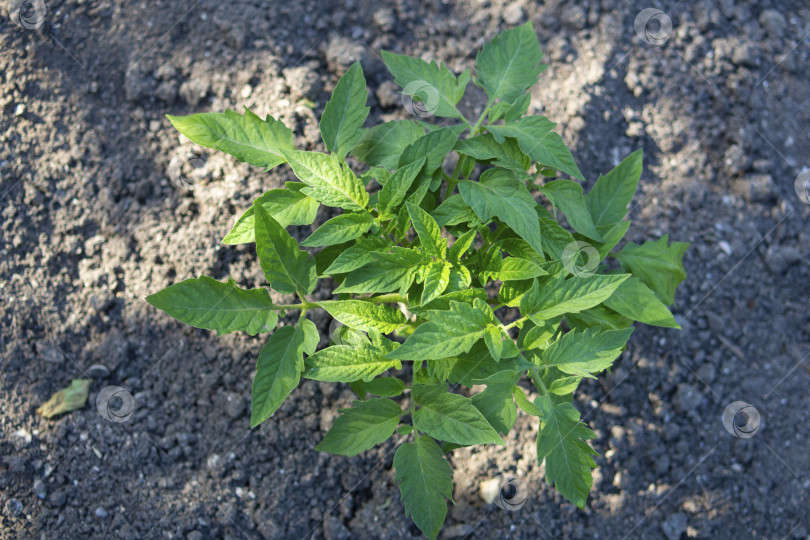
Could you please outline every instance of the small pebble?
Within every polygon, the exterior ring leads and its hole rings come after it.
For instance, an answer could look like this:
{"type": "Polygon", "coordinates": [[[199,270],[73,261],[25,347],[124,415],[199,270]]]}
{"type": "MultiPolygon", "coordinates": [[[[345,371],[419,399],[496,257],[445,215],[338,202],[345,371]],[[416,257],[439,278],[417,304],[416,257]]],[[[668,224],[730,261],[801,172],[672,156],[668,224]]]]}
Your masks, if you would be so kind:
{"type": "Polygon", "coordinates": [[[107,511],[102,507],[97,507],[94,512],[95,515],[100,518],[106,518],[108,515],[107,511]]]}
{"type": "Polygon", "coordinates": [[[24,114],[26,110],[26,108],[24,104],[17,104],[17,105],[14,112],[14,116],[20,116],[24,114]]]}
{"type": "Polygon", "coordinates": [[[252,89],[251,85],[247,84],[242,87],[240,94],[243,99],[246,99],[250,97],[252,93],[253,89],[252,89]]]}
{"type": "Polygon", "coordinates": [[[37,479],[33,485],[33,490],[36,495],[40,500],[44,500],[47,495],[47,489],[45,485],[41,480],[37,479]]]}
{"type": "Polygon", "coordinates": [[[90,366],[87,370],[87,374],[92,378],[97,379],[102,379],[106,377],[110,374],[110,370],[105,366],[101,364],[95,364],[90,366]]]}

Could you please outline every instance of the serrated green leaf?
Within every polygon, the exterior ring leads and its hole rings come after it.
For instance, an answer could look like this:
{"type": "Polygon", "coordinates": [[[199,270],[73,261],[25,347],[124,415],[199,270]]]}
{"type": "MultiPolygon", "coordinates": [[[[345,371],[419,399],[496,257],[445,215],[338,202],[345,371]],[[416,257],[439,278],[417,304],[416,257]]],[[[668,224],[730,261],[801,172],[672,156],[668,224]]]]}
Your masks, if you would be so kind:
{"type": "Polygon", "coordinates": [[[316,152],[295,151],[284,154],[295,175],[308,186],[302,189],[303,193],[328,206],[339,207],[347,210],[360,211],[364,210],[368,202],[368,195],[362,182],[358,179],[347,165],[341,162],[336,155],[316,152]]]}
{"type": "Polygon", "coordinates": [[[498,294],[498,302],[510,307],[517,307],[527,291],[531,289],[533,281],[531,280],[522,280],[520,281],[507,281],[503,282],[498,294]]]}
{"type": "Polygon", "coordinates": [[[527,316],[537,324],[541,324],[545,320],[569,313],[576,313],[600,304],[608,298],[624,280],[628,278],[630,274],[618,275],[595,275],[584,277],[575,277],[565,280],[563,275],[559,275],[546,282],[541,288],[537,282],[521,299],[520,310],[523,315],[527,316]]]}
{"type": "Polygon", "coordinates": [[[418,313],[422,313],[428,311],[444,311],[449,310],[452,302],[472,303],[475,298],[486,299],[486,292],[482,289],[474,288],[448,293],[443,295],[433,300],[429,303],[418,307],[412,307],[411,311],[418,313]]]}
{"type": "Polygon", "coordinates": [[[334,292],[338,294],[343,293],[366,293],[391,292],[405,290],[410,286],[419,271],[430,263],[430,259],[413,250],[395,247],[392,253],[371,252],[372,262],[348,274],[342,284],[334,292]]]}
{"type": "Polygon", "coordinates": [[[406,323],[405,315],[399,310],[388,306],[360,300],[341,300],[339,301],[323,301],[319,303],[330,315],[340,322],[352,328],[367,332],[373,329],[383,334],[391,333],[406,323]]]}
{"type": "Polygon", "coordinates": [[[459,139],[456,143],[454,149],[461,154],[469,156],[479,161],[488,161],[492,160],[492,164],[509,169],[527,177],[526,171],[531,165],[531,159],[521,151],[517,141],[513,139],[507,139],[498,143],[491,134],[487,133],[464,139],[459,139]]]}
{"type": "Polygon", "coordinates": [[[233,156],[238,160],[252,165],[269,169],[285,162],[285,153],[294,150],[292,131],[281,122],[269,116],[264,121],[246,108],[244,116],[228,109],[223,113],[203,113],[184,116],[166,115],[175,128],[193,142],[202,146],[222,151],[233,156]]]}
{"type": "Polygon", "coordinates": [[[503,281],[513,281],[530,279],[548,274],[547,272],[537,264],[533,262],[515,257],[507,257],[500,261],[499,267],[493,278],[503,281]]]}
{"type": "Polygon", "coordinates": [[[524,389],[517,385],[512,388],[512,394],[517,406],[527,414],[534,416],[541,416],[542,412],[539,407],[530,401],[525,394],[524,389]]]}
{"type": "Polygon", "coordinates": [[[385,215],[395,211],[402,202],[404,201],[408,191],[419,173],[422,169],[425,162],[425,156],[400,167],[387,181],[379,193],[379,205],[381,210],[385,215]]]}
{"type": "Polygon", "coordinates": [[[585,201],[595,224],[598,227],[611,226],[621,221],[627,213],[627,206],[631,202],[639,181],[642,171],[643,154],[641,148],[628,156],[618,165],[604,176],[600,175],[595,185],[585,197],[585,201]]]}
{"type": "Polygon", "coordinates": [[[413,399],[419,407],[413,415],[414,428],[439,440],[465,445],[486,444],[495,444],[506,445],[503,440],[475,406],[470,398],[448,392],[445,384],[435,385],[413,385],[413,399]]]}
{"type": "Polygon", "coordinates": [[[528,89],[536,83],[539,75],[547,67],[541,63],[543,56],[539,42],[530,22],[503,32],[481,48],[476,57],[476,69],[479,84],[485,89],[491,104],[498,99],[511,104],[528,89]]]}
{"type": "Polygon", "coordinates": [[[523,93],[513,104],[501,101],[494,105],[490,110],[488,117],[490,124],[502,118],[506,123],[510,123],[516,121],[527,113],[531,100],[531,92],[523,93]]]}
{"type": "Polygon", "coordinates": [[[417,527],[429,538],[435,540],[439,533],[444,522],[447,510],[445,501],[452,500],[453,487],[452,470],[444,459],[442,450],[429,436],[421,436],[413,443],[402,444],[395,453],[393,464],[396,470],[395,481],[399,486],[401,497],[405,504],[406,515],[410,515],[417,527]]]}
{"type": "Polygon", "coordinates": [[[442,117],[463,118],[456,106],[462,97],[469,79],[469,72],[465,71],[458,79],[446,66],[403,55],[382,51],[382,59],[394,77],[395,82],[403,89],[403,94],[418,97],[423,104],[426,113],[442,117]]]}
{"type": "Polygon", "coordinates": [[[494,135],[496,141],[501,142],[507,137],[516,138],[522,151],[527,154],[537,163],[560,170],[580,180],[585,180],[571,154],[559,134],[551,131],[556,124],[541,116],[529,116],[512,123],[501,125],[488,125],[487,130],[494,135]]]}
{"type": "Polygon", "coordinates": [[[378,375],[394,367],[399,367],[400,363],[396,361],[387,359],[382,356],[386,351],[369,344],[361,344],[360,346],[342,345],[334,345],[323,349],[306,358],[304,377],[315,380],[327,382],[350,382],[358,380],[370,381],[378,375]]]}
{"type": "Polygon", "coordinates": [[[374,220],[370,214],[366,213],[349,213],[337,216],[325,222],[311,235],[301,243],[302,246],[309,247],[318,247],[339,244],[357,239],[366,233],[374,220]]]}
{"type": "Polygon", "coordinates": [[[395,377],[379,377],[365,384],[365,388],[368,393],[383,397],[394,397],[402,394],[406,387],[405,383],[395,377]]]}
{"type": "Polygon", "coordinates": [[[440,259],[444,258],[447,248],[447,241],[442,237],[440,228],[434,219],[426,212],[417,206],[411,203],[406,203],[413,227],[419,238],[422,247],[428,254],[440,259]]]}
{"type": "Polygon", "coordinates": [[[453,148],[460,134],[467,126],[461,125],[436,129],[424,135],[406,147],[403,151],[399,158],[398,167],[402,167],[419,160],[424,157],[425,159],[425,171],[429,175],[441,166],[445,157],[453,148]]]}
{"type": "Polygon", "coordinates": [[[340,455],[351,456],[370,449],[389,438],[395,432],[400,416],[405,414],[396,403],[389,399],[374,398],[364,401],[355,401],[352,407],[339,410],[342,414],[336,420],[321,442],[315,449],[319,451],[340,455]]]}
{"type": "Polygon", "coordinates": [[[641,245],[629,242],[617,253],[613,254],[622,264],[626,268],[656,293],[665,305],[673,305],[676,288],[687,277],[682,261],[685,251],[689,247],[689,243],[677,242],[669,243],[668,234],[656,241],[648,241],[641,245]]]}
{"type": "Polygon", "coordinates": [[[486,315],[468,304],[451,301],[449,311],[431,311],[423,312],[423,316],[430,321],[419,326],[400,348],[388,354],[387,358],[403,360],[426,360],[446,358],[461,353],[469,351],[473,344],[482,337],[488,321],[486,315]]]}
{"type": "Polygon", "coordinates": [[[593,327],[605,330],[620,330],[634,326],[632,320],[616,312],[602,304],[594,307],[575,314],[571,313],[565,316],[566,321],[571,329],[582,331],[593,327]]]}
{"type": "Polygon", "coordinates": [[[495,217],[510,226],[516,233],[533,247],[538,253],[542,253],[541,233],[537,216],[535,209],[536,203],[524,184],[517,179],[511,172],[498,168],[486,170],[481,176],[478,183],[464,180],[459,183],[459,189],[464,202],[472,208],[480,220],[487,222],[495,217]]]}
{"type": "Polygon", "coordinates": [[[379,238],[373,237],[359,238],[354,245],[348,248],[339,255],[323,273],[331,275],[350,272],[359,268],[373,261],[372,252],[382,251],[390,248],[390,244],[379,238]]]}
{"type": "Polygon", "coordinates": [[[314,262],[306,251],[300,250],[297,243],[281,225],[276,222],[262,206],[254,205],[256,247],[261,266],[265,276],[273,289],[280,292],[291,294],[299,291],[305,294],[311,293],[314,289],[317,282],[317,274],[314,262]]]}
{"type": "Polygon", "coordinates": [[[450,273],[452,268],[451,264],[445,261],[436,261],[431,263],[427,270],[421,298],[420,305],[424,306],[443,293],[449,283],[450,277],[450,273]]]}
{"type": "Polygon", "coordinates": [[[205,276],[195,279],[189,279],[172,285],[146,298],[147,302],[180,321],[195,327],[211,330],[217,330],[219,334],[226,334],[238,331],[244,331],[251,335],[272,330],[277,325],[278,316],[267,289],[261,288],[245,290],[237,286],[234,280],[229,279],[224,283],[205,276]]]}
{"type": "Polygon", "coordinates": [[[558,180],[545,183],[541,188],[541,192],[545,194],[554,205],[562,210],[571,226],[579,233],[598,242],[603,241],[593,221],[590,213],[586,205],[581,186],[575,182],[568,180],[558,180]]]}
{"type": "Polygon", "coordinates": [[[486,384],[486,389],[471,398],[474,406],[480,411],[487,421],[495,430],[504,435],[510,432],[516,420],[517,410],[512,394],[512,389],[519,379],[520,374],[506,371],[497,373],[483,380],[475,381],[479,384],[486,384]]]}
{"type": "Polygon", "coordinates": [[[537,265],[539,265],[546,262],[544,257],[541,253],[537,253],[526,241],[520,238],[503,238],[497,242],[497,245],[505,252],[514,257],[531,261],[537,265]]]}
{"type": "Polygon", "coordinates": [[[473,210],[464,201],[461,195],[455,194],[448,197],[435,209],[431,213],[438,225],[446,227],[456,225],[463,223],[470,223],[470,228],[474,229],[483,224],[478,218],[473,210]]]}
{"type": "Polygon", "coordinates": [[[406,120],[399,120],[379,124],[364,132],[357,146],[352,150],[352,154],[371,166],[392,170],[397,168],[399,157],[405,148],[425,134],[424,129],[416,123],[406,120]]]}
{"type": "Polygon", "coordinates": [[[594,374],[598,373],[611,366],[613,362],[619,355],[633,331],[633,328],[600,332],[594,327],[581,332],[570,331],[553,343],[542,353],[543,365],[552,366],[569,375],[594,378],[594,374]]]}
{"type": "Polygon", "coordinates": [[[504,340],[500,329],[493,326],[488,326],[484,334],[484,341],[491,355],[496,362],[500,362],[503,351],[504,340]]]}
{"type": "Polygon", "coordinates": [[[355,62],[339,80],[330,99],[326,104],[319,125],[322,136],[327,149],[335,153],[342,160],[358,142],[362,136],[362,126],[370,110],[366,105],[368,95],[365,80],[360,62],[355,62]]]}
{"type": "Polygon", "coordinates": [[[474,228],[467,231],[458,238],[455,241],[449,251],[447,259],[452,262],[458,262],[461,258],[469,249],[473,245],[477,232],[474,228]]]}
{"type": "Polygon", "coordinates": [[[551,399],[546,396],[538,399],[543,415],[543,425],[538,434],[537,445],[538,463],[545,459],[546,479],[549,485],[554,485],[563,496],[580,508],[584,508],[587,497],[593,482],[590,470],[597,466],[592,456],[597,454],[586,441],[596,437],[595,433],[579,420],[580,414],[570,403],[564,402],[553,406],[551,399]]]}
{"type": "MultiPolygon", "coordinates": [[[[315,220],[319,205],[317,201],[298,191],[290,189],[274,189],[266,192],[253,202],[260,205],[283,227],[294,225],[311,225],[315,220]]],[[[251,206],[237,221],[227,236],[223,239],[223,243],[231,245],[255,242],[254,206],[251,206]]]]}
{"type": "Polygon", "coordinates": [[[602,260],[607,257],[611,250],[622,240],[630,226],[630,221],[621,221],[613,225],[607,226],[598,226],[597,228],[604,241],[601,243],[596,243],[594,246],[597,250],[602,260]]]}
{"type": "Polygon", "coordinates": [[[527,323],[521,331],[518,341],[518,345],[522,348],[527,350],[536,349],[545,350],[552,342],[552,340],[559,328],[562,316],[544,321],[539,326],[532,323],[527,323]]]}
{"type": "Polygon", "coordinates": [[[539,218],[539,226],[544,238],[543,246],[545,251],[552,259],[561,260],[566,247],[574,243],[575,239],[569,231],[564,229],[555,219],[539,218]]]}
{"type": "Polygon", "coordinates": [[[605,302],[606,306],[622,315],[634,320],[650,325],[681,329],[669,309],[657,298],[653,292],[636,277],[630,277],[619,286],[605,302]]]}
{"type": "Polygon", "coordinates": [[[297,385],[300,379],[301,367],[303,360],[303,354],[305,347],[305,332],[303,324],[295,327],[289,326],[282,326],[274,332],[259,353],[257,364],[257,370],[252,387],[252,394],[250,428],[253,428],[262,423],[273,414],[297,385]]]}

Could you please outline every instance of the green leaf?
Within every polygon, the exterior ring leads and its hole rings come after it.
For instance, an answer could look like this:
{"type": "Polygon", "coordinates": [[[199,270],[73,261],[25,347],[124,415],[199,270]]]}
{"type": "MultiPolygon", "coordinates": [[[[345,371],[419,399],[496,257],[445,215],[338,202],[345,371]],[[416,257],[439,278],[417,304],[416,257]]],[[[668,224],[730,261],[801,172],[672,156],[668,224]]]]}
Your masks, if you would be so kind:
{"type": "Polygon", "coordinates": [[[360,380],[367,382],[389,369],[400,366],[399,362],[381,357],[386,351],[369,344],[363,344],[357,347],[346,345],[334,345],[323,349],[306,358],[304,377],[315,380],[327,382],[349,382],[360,380]]]}
{"type": "Polygon", "coordinates": [[[431,174],[442,165],[446,155],[452,150],[460,134],[467,126],[461,125],[437,129],[424,135],[405,148],[399,158],[398,167],[402,167],[419,160],[424,157],[426,159],[425,164],[425,170],[428,175],[431,174]]]}
{"type": "Polygon", "coordinates": [[[611,250],[622,240],[630,226],[630,221],[619,221],[618,223],[608,226],[602,226],[596,227],[603,239],[603,243],[597,243],[595,246],[602,260],[607,257],[611,250]]]}
{"type": "Polygon", "coordinates": [[[543,324],[535,326],[533,323],[527,323],[522,330],[518,341],[518,345],[525,350],[538,349],[545,350],[550,344],[552,339],[558,331],[562,317],[560,316],[550,320],[542,321],[543,324]]]}
{"type": "Polygon", "coordinates": [[[536,203],[524,184],[517,179],[511,172],[498,168],[486,170],[481,176],[479,182],[461,181],[458,186],[464,202],[472,208],[479,219],[486,223],[494,217],[510,226],[516,233],[533,247],[538,253],[542,253],[541,233],[535,208],[536,203]]]}
{"type": "Polygon", "coordinates": [[[389,292],[404,290],[408,288],[419,271],[428,264],[430,260],[413,250],[395,247],[391,253],[372,252],[373,261],[358,269],[349,273],[341,285],[333,293],[366,293],[389,292]]]}
{"type": "Polygon", "coordinates": [[[484,334],[484,341],[491,355],[496,362],[500,361],[503,352],[504,338],[500,329],[493,326],[488,326],[484,334]]]}
{"type": "Polygon", "coordinates": [[[175,128],[193,142],[202,146],[222,151],[233,156],[238,160],[252,165],[269,169],[285,162],[285,153],[294,150],[292,131],[281,122],[268,115],[264,121],[246,108],[244,116],[230,110],[220,113],[203,113],[186,116],[166,116],[175,128]]]}
{"type": "Polygon", "coordinates": [[[585,180],[577,166],[569,150],[559,135],[551,130],[556,124],[545,117],[539,116],[522,117],[518,122],[501,125],[488,125],[487,130],[494,135],[496,141],[502,142],[506,136],[517,139],[521,150],[538,163],[557,169],[581,180],[585,180]]]}
{"type": "Polygon", "coordinates": [[[502,32],[490,42],[485,44],[476,57],[476,70],[479,83],[485,90],[489,98],[489,102],[493,103],[498,99],[511,104],[528,89],[536,83],[539,75],[547,67],[541,63],[543,56],[539,42],[530,22],[518,27],[502,32]]]}
{"type": "Polygon", "coordinates": [[[413,443],[402,444],[395,453],[393,464],[396,470],[395,481],[399,485],[401,496],[405,506],[406,515],[410,515],[417,527],[429,538],[435,540],[439,533],[446,517],[446,500],[452,501],[453,484],[452,469],[444,459],[442,450],[430,437],[421,436],[413,443]]]}
{"type": "Polygon", "coordinates": [[[558,180],[545,183],[540,189],[556,207],[560,208],[565,215],[570,225],[579,233],[599,242],[603,240],[595,226],[585,201],[581,186],[575,182],[568,180],[558,180]]]}
{"type": "Polygon", "coordinates": [[[458,78],[444,65],[438,65],[433,61],[429,63],[419,59],[382,50],[381,55],[384,62],[394,77],[395,82],[403,89],[403,94],[418,97],[422,102],[427,113],[442,117],[464,118],[456,107],[462,97],[469,79],[468,70],[458,78]]]}
{"type": "Polygon", "coordinates": [[[573,235],[565,229],[554,219],[539,218],[539,226],[543,236],[544,241],[543,246],[546,253],[554,259],[561,260],[566,247],[575,242],[573,235]]]}
{"type": "Polygon", "coordinates": [[[357,239],[366,233],[374,220],[370,214],[366,213],[349,213],[337,216],[322,224],[315,232],[302,242],[301,246],[310,247],[315,247],[339,244],[357,239]]]}
{"type": "Polygon", "coordinates": [[[379,238],[373,237],[359,238],[355,244],[348,248],[339,255],[323,273],[331,275],[350,272],[359,268],[373,261],[372,253],[384,250],[389,249],[390,245],[385,241],[379,238]]]}
{"type": "Polygon", "coordinates": [[[294,173],[307,187],[303,188],[302,192],[328,206],[340,207],[346,210],[360,211],[364,210],[368,202],[368,195],[363,184],[345,163],[341,163],[337,155],[314,152],[297,151],[284,153],[286,158],[294,173]]]}
{"type": "Polygon", "coordinates": [[[531,165],[531,159],[521,151],[517,142],[513,139],[507,139],[498,143],[491,134],[487,133],[464,139],[459,139],[456,143],[454,149],[461,154],[473,157],[479,161],[492,161],[494,165],[506,168],[525,176],[527,170],[531,165]]]}
{"type": "Polygon", "coordinates": [[[464,201],[461,195],[455,194],[446,198],[431,214],[434,218],[439,226],[444,226],[444,227],[456,225],[463,223],[470,223],[470,228],[475,228],[483,224],[480,221],[473,210],[464,201]]]}
{"type": "Polygon", "coordinates": [[[514,105],[503,101],[499,102],[491,108],[488,117],[490,124],[502,118],[506,123],[510,123],[516,121],[527,113],[531,100],[531,92],[526,92],[514,101],[514,105]]]}
{"type": "Polygon", "coordinates": [[[360,300],[342,300],[340,301],[323,301],[319,303],[330,315],[340,322],[352,328],[367,332],[373,330],[386,334],[393,332],[406,323],[406,318],[400,310],[383,305],[360,300]]]}
{"type": "Polygon", "coordinates": [[[425,162],[425,157],[420,158],[400,167],[388,180],[379,193],[379,204],[380,208],[383,213],[391,213],[401,204],[413,182],[423,167],[425,162]]]}
{"type": "Polygon", "coordinates": [[[458,262],[461,258],[469,249],[473,245],[477,232],[474,228],[463,233],[453,244],[449,251],[447,259],[454,262],[458,262]]]}
{"type": "MultiPolygon", "coordinates": [[[[266,192],[253,202],[261,206],[283,227],[294,225],[309,225],[314,222],[319,205],[317,201],[298,191],[291,189],[274,189],[266,192]]],[[[255,241],[254,207],[252,205],[237,221],[227,236],[223,239],[223,243],[232,245],[246,243],[250,243],[255,241]]]]}
{"type": "Polygon", "coordinates": [[[520,377],[518,373],[503,371],[495,374],[486,379],[476,382],[480,384],[486,384],[486,389],[472,397],[472,403],[482,414],[490,425],[499,433],[506,434],[510,432],[516,420],[517,410],[512,394],[512,389],[520,377]]]}
{"type": "Polygon", "coordinates": [[[325,106],[319,126],[324,141],[328,150],[333,151],[341,160],[356,145],[362,136],[362,126],[370,110],[366,105],[367,97],[366,82],[359,62],[355,62],[339,80],[330,99],[325,106]]]}
{"type": "Polygon", "coordinates": [[[293,326],[282,326],[273,333],[268,341],[259,352],[257,364],[257,371],[253,381],[252,394],[250,427],[253,428],[262,423],[273,414],[297,385],[300,379],[301,367],[303,360],[303,353],[306,346],[304,325],[293,326]]]}
{"type": "Polygon", "coordinates": [[[317,282],[317,274],[314,262],[306,251],[300,250],[297,243],[283,227],[274,220],[262,206],[254,205],[256,249],[262,269],[268,281],[273,289],[279,292],[291,294],[299,291],[305,294],[311,293],[314,289],[317,282]]]}
{"type": "Polygon", "coordinates": [[[445,258],[447,247],[447,240],[442,237],[440,228],[434,219],[426,211],[411,203],[406,203],[408,210],[414,229],[419,237],[422,248],[430,255],[440,259],[445,258]]]}
{"type": "Polygon", "coordinates": [[[388,170],[392,170],[397,168],[399,157],[404,149],[409,145],[425,134],[424,129],[416,123],[406,120],[399,120],[379,124],[364,132],[359,142],[352,151],[353,155],[371,166],[382,167],[388,170]]]}
{"type": "Polygon", "coordinates": [[[658,299],[653,292],[636,277],[630,277],[619,286],[605,302],[606,306],[631,319],[650,325],[672,328],[680,328],[669,309],[658,299]]]}
{"type": "Polygon", "coordinates": [[[172,285],[146,298],[147,302],[180,321],[195,327],[211,330],[217,330],[218,334],[227,334],[242,330],[250,335],[273,330],[279,318],[266,288],[259,288],[246,290],[237,286],[234,280],[229,279],[224,283],[205,276],[195,279],[189,279],[172,285]]]}
{"type": "Polygon", "coordinates": [[[508,257],[501,260],[499,264],[499,268],[493,277],[502,281],[511,281],[531,279],[539,276],[548,275],[546,271],[535,263],[528,260],[522,259],[515,257],[508,257]]]}
{"type": "Polygon", "coordinates": [[[619,330],[631,327],[633,326],[633,321],[626,317],[605,306],[603,303],[592,308],[576,313],[567,314],[565,317],[569,327],[574,330],[584,330],[594,327],[605,330],[619,330]]]}
{"type": "Polygon", "coordinates": [[[626,268],[657,294],[664,304],[669,305],[674,304],[674,297],[677,287],[686,277],[682,260],[689,243],[673,242],[670,246],[668,236],[666,235],[654,242],[648,241],[641,245],[630,242],[625,245],[621,251],[613,255],[626,268]]]}
{"type": "Polygon", "coordinates": [[[419,407],[413,415],[414,426],[418,431],[423,432],[439,440],[465,445],[486,444],[495,444],[506,445],[503,440],[475,406],[470,398],[448,392],[445,384],[433,385],[419,385],[415,384],[413,390],[413,399],[419,407]]]}
{"type": "Polygon", "coordinates": [[[436,261],[431,263],[427,270],[421,298],[420,305],[424,306],[443,293],[450,281],[450,274],[452,269],[452,265],[445,261],[436,261]]]}
{"type": "Polygon", "coordinates": [[[431,301],[430,303],[417,307],[412,306],[411,311],[415,313],[423,313],[429,310],[443,311],[450,310],[451,302],[456,301],[464,303],[471,303],[475,298],[486,299],[486,292],[482,289],[473,288],[445,294],[431,301]]]}
{"type": "Polygon", "coordinates": [[[315,449],[319,451],[340,455],[351,456],[370,449],[389,438],[395,432],[400,416],[404,413],[396,403],[389,399],[374,398],[364,401],[353,401],[353,407],[339,410],[342,414],[336,420],[321,442],[315,449]]]}
{"type": "Polygon", "coordinates": [[[610,226],[620,222],[626,215],[628,205],[631,201],[636,190],[642,171],[643,154],[641,148],[628,156],[617,166],[604,176],[600,175],[595,185],[584,199],[586,203],[594,222],[597,227],[610,226]]]}
{"type": "Polygon", "coordinates": [[[432,311],[424,312],[424,317],[430,321],[419,326],[400,348],[388,354],[387,358],[403,360],[422,360],[441,359],[469,351],[473,344],[482,337],[488,321],[484,313],[468,304],[451,301],[449,311],[432,311]]]}
{"type": "Polygon", "coordinates": [[[395,377],[379,377],[365,384],[365,390],[369,393],[383,397],[393,397],[402,394],[406,387],[404,382],[395,377]]]}
{"type": "Polygon", "coordinates": [[[518,407],[527,414],[534,416],[542,416],[542,412],[539,407],[530,401],[527,397],[522,387],[515,385],[512,390],[513,397],[518,407]]]}
{"type": "Polygon", "coordinates": [[[564,373],[577,376],[594,378],[594,374],[598,373],[611,366],[613,362],[619,355],[633,331],[633,327],[621,330],[612,330],[601,332],[595,328],[590,328],[582,332],[570,331],[549,346],[542,354],[543,365],[556,367],[564,373]]]}
{"type": "Polygon", "coordinates": [[[511,255],[520,259],[524,259],[539,265],[546,262],[544,257],[542,254],[538,253],[524,240],[520,238],[503,238],[496,243],[503,249],[503,251],[511,255]]]}
{"type": "Polygon", "coordinates": [[[624,280],[628,278],[630,274],[618,275],[594,275],[586,277],[575,277],[565,280],[563,275],[559,275],[546,282],[541,288],[537,282],[521,299],[520,308],[521,313],[531,319],[537,324],[541,324],[545,320],[569,313],[576,313],[597,305],[606,300],[624,280]]]}
{"type": "Polygon", "coordinates": [[[538,399],[543,415],[543,425],[538,434],[537,445],[538,463],[545,459],[546,479],[549,485],[556,485],[557,490],[567,499],[580,508],[584,508],[587,497],[593,482],[590,470],[596,467],[596,463],[591,456],[597,453],[585,442],[596,437],[595,433],[579,420],[580,414],[571,403],[564,402],[553,406],[551,399],[547,397],[538,399]]]}

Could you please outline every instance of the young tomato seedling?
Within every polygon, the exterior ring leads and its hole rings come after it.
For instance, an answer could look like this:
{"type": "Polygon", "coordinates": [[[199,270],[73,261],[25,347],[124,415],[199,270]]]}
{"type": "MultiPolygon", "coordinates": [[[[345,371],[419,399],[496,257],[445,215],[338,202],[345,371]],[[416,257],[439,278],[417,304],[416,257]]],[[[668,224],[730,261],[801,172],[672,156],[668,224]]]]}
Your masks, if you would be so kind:
{"type": "Polygon", "coordinates": [[[587,441],[595,437],[573,405],[573,395],[581,380],[607,369],[623,350],[636,322],[679,328],[667,306],[673,304],[676,288],[686,277],[681,261],[687,244],[661,239],[639,245],[629,242],[615,251],[630,225],[625,216],[642,172],[642,151],[635,152],[598,180],[586,195],[577,180],[584,180],[569,150],[546,116],[527,116],[531,88],[544,68],[540,46],[533,28],[528,24],[502,33],[478,52],[473,73],[468,70],[457,77],[446,66],[388,52],[382,56],[395,81],[423,112],[445,119],[441,125],[401,119],[365,129],[367,86],[360,64],[353,65],[339,80],[320,120],[320,131],[328,153],[296,150],[291,130],[278,120],[230,111],[168,118],[179,131],[197,144],[222,151],[265,170],[287,163],[299,181],[266,192],[241,216],[223,241],[227,244],[253,243],[269,289],[298,298],[290,304],[274,304],[267,288],[245,289],[207,277],[184,280],[146,298],[148,302],[186,324],[223,333],[272,333],[259,354],[252,390],[251,428],[269,419],[303,378],[349,384],[359,398],[338,417],[316,449],[351,457],[398,434],[400,439],[393,463],[406,512],[428,538],[438,536],[453,492],[452,469],[443,455],[458,447],[482,444],[504,445],[519,409],[539,419],[537,455],[545,464],[546,480],[581,509],[592,485],[593,451],[587,441]],[[471,78],[489,98],[479,118],[471,123],[457,107],[471,78]],[[317,350],[320,332],[305,314],[321,308],[341,324],[328,347],[317,350]],[[343,211],[321,225],[299,246],[286,228],[312,225],[322,204],[343,211]],[[486,387],[471,397],[449,390],[449,385],[486,387]],[[297,323],[276,328],[279,316],[297,312],[297,323]],[[524,376],[538,394],[532,402],[520,382],[524,376]],[[458,155],[451,174],[442,168],[450,153],[458,155]],[[360,175],[345,161],[348,154],[364,166],[360,175]],[[569,228],[559,225],[556,212],[564,213],[569,228]],[[574,179],[556,179],[558,171],[574,179]],[[320,285],[317,302],[310,296],[320,285]]]}

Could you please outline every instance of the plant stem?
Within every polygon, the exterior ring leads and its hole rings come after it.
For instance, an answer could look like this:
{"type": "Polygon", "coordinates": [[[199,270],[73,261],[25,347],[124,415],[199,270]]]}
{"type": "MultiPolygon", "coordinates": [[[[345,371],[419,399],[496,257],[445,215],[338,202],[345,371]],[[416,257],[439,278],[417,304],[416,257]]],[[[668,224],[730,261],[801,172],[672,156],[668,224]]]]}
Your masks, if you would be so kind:
{"type": "Polygon", "coordinates": [[[447,188],[444,197],[445,200],[451,196],[457,185],[459,181],[459,177],[461,172],[461,168],[464,158],[460,156],[453,172],[453,176],[448,179],[447,188]]]}
{"type": "Polygon", "coordinates": [[[474,125],[471,129],[470,137],[477,135],[476,132],[480,127],[485,117],[488,113],[492,105],[492,101],[489,101],[487,105],[474,125]]]}
{"type": "Polygon", "coordinates": [[[364,299],[365,300],[375,304],[380,303],[403,303],[409,305],[407,298],[397,293],[388,293],[390,294],[385,294],[375,297],[364,299]]]}
{"type": "Polygon", "coordinates": [[[503,325],[500,327],[504,330],[507,330],[512,328],[528,320],[528,317],[523,317],[507,325],[503,325]]]}

